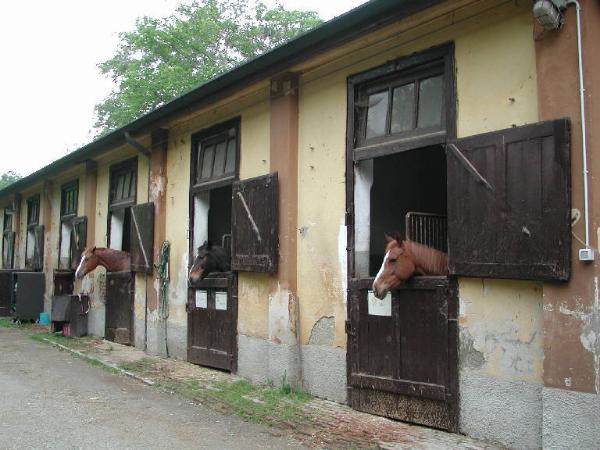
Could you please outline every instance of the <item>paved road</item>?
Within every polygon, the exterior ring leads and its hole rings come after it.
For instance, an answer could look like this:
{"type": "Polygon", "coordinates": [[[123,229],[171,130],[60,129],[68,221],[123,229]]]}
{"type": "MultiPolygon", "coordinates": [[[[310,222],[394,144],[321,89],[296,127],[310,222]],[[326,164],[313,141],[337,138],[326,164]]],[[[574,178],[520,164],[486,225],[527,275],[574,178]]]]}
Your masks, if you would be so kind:
{"type": "Polygon", "coordinates": [[[23,331],[0,328],[0,449],[166,449],[170,450],[199,449],[299,449],[303,447],[291,439],[272,436],[265,427],[247,423],[235,417],[225,416],[189,402],[181,397],[169,395],[125,377],[109,373],[79,360],[64,352],[32,340],[23,331]]]}

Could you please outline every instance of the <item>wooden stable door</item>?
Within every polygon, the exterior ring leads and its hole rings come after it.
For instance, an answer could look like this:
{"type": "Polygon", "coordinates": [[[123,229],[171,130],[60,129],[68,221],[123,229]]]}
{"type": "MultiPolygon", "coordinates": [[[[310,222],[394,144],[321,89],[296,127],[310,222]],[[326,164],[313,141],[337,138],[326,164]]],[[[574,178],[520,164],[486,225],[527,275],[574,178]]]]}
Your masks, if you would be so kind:
{"type": "Polygon", "coordinates": [[[107,340],[126,345],[134,345],[133,333],[134,327],[134,291],[133,287],[134,279],[134,274],[131,272],[110,272],[106,274],[106,310],[105,337],[107,340]]]}
{"type": "Polygon", "coordinates": [[[362,411],[406,421],[454,431],[458,427],[457,368],[457,295],[453,280],[443,277],[414,277],[411,281],[383,300],[376,299],[370,291],[374,279],[350,280],[348,335],[348,370],[349,400],[352,407],[362,411]]]}
{"type": "Polygon", "coordinates": [[[214,274],[198,283],[195,287],[189,289],[188,307],[188,362],[230,371],[236,371],[237,353],[237,278],[234,272],[229,274],[214,274]]]}

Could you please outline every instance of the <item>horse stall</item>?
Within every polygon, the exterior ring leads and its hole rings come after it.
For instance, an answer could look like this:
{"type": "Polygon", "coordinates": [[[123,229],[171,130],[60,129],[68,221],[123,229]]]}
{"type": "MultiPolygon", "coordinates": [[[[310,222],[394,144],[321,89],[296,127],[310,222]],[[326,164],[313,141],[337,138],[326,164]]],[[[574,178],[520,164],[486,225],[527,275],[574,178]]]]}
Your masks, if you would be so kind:
{"type": "Polygon", "coordinates": [[[355,276],[349,279],[348,331],[348,382],[350,389],[349,402],[355,409],[403,420],[450,430],[457,429],[457,291],[455,281],[445,276],[415,276],[382,299],[376,298],[372,289],[373,281],[383,263],[385,243],[384,233],[397,232],[401,237],[447,252],[446,201],[446,156],[442,146],[430,146],[359,162],[355,167],[354,208],[355,227],[353,260],[355,276]]]}
{"type": "Polygon", "coordinates": [[[193,363],[235,372],[237,361],[237,274],[231,271],[229,261],[231,252],[232,212],[232,186],[238,176],[239,144],[239,121],[232,121],[195,134],[192,139],[192,158],[190,198],[191,235],[190,244],[190,264],[194,261],[200,247],[206,242],[215,247],[222,247],[227,255],[227,263],[219,266],[203,268],[209,275],[197,280],[189,280],[188,299],[186,308],[188,319],[187,360],[193,363]]]}
{"type": "Polygon", "coordinates": [[[440,47],[409,58],[350,77],[348,81],[349,119],[347,150],[348,272],[347,370],[350,405],[355,409],[397,419],[454,431],[458,429],[457,294],[456,280],[445,276],[414,276],[379,300],[373,291],[374,277],[383,271],[386,232],[447,253],[447,186],[446,153],[443,144],[445,129],[452,130],[453,109],[444,106],[453,104],[450,74],[452,70],[448,47],[440,47]]]}

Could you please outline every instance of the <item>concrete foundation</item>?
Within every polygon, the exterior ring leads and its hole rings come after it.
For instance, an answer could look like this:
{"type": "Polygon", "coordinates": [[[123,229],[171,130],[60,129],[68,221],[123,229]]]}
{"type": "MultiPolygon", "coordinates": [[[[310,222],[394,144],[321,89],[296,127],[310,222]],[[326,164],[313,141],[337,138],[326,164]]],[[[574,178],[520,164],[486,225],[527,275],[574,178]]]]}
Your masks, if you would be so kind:
{"type": "Polygon", "coordinates": [[[543,449],[569,449],[588,450],[600,448],[600,395],[550,388],[543,388],[542,392],[543,410],[543,449]]]}
{"type": "Polygon", "coordinates": [[[466,435],[502,445],[513,449],[538,449],[542,447],[541,435],[542,431],[542,384],[507,380],[481,375],[471,370],[461,370],[459,379],[460,411],[460,431],[466,435]]]}
{"type": "Polygon", "coordinates": [[[293,385],[298,385],[299,381],[298,372],[300,361],[296,345],[276,344],[264,339],[242,335],[238,335],[238,374],[251,380],[257,382],[264,382],[271,381],[278,385],[285,383],[293,385]]]}
{"type": "Polygon", "coordinates": [[[105,308],[104,304],[98,305],[90,309],[88,319],[88,334],[103,338],[105,333],[105,308]]]}
{"type": "MultiPolygon", "coordinates": [[[[187,327],[171,323],[168,323],[167,335],[169,356],[184,360],[187,360],[187,327]]],[[[162,349],[164,348],[164,324],[159,320],[157,334],[158,338],[158,347],[162,349]]]]}
{"type": "Polygon", "coordinates": [[[296,345],[277,344],[264,339],[242,335],[238,335],[238,374],[255,382],[263,382],[272,381],[278,386],[284,382],[294,385],[300,385],[313,395],[342,403],[346,403],[346,354],[345,349],[316,345],[304,345],[300,355],[296,345]],[[299,379],[300,373],[303,380],[299,379]]]}
{"type": "Polygon", "coordinates": [[[347,399],[347,392],[346,385],[347,381],[346,366],[346,349],[337,347],[314,345],[303,345],[302,350],[303,376],[304,388],[314,395],[323,398],[342,403],[346,403],[347,399]]]}

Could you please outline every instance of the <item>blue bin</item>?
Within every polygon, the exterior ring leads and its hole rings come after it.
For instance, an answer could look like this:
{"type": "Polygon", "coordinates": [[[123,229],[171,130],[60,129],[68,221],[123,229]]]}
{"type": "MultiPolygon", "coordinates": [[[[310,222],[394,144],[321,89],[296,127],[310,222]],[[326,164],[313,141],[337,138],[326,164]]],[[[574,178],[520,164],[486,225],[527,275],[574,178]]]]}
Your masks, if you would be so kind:
{"type": "Polygon", "coordinates": [[[48,325],[50,322],[49,318],[49,314],[45,312],[41,312],[39,316],[39,324],[44,325],[48,325]]]}

